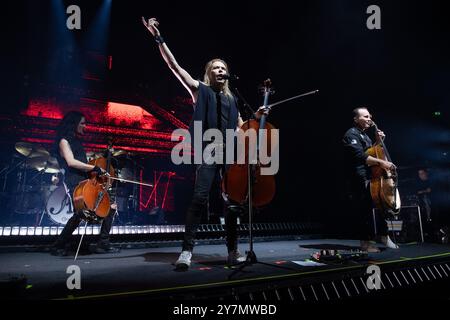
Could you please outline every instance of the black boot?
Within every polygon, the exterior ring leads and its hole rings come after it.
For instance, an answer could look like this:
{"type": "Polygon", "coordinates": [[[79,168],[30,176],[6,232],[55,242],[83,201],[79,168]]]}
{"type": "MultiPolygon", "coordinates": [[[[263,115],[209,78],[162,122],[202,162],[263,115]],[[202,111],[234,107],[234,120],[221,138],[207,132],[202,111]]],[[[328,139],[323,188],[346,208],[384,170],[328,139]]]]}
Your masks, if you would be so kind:
{"type": "Polygon", "coordinates": [[[108,240],[101,239],[95,244],[94,244],[90,247],[90,251],[93,253],[101,254],[110,253],[116,253],[120,252],[120,249],[112,246],[108,240]]]}

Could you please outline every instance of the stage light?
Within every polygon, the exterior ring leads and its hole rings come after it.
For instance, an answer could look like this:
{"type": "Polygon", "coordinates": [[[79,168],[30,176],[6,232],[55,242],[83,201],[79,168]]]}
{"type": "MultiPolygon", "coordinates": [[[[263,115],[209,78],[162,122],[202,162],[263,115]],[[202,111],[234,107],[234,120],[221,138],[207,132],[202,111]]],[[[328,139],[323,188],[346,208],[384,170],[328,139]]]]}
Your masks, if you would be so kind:
{"type": "Polygon", "coordinates": [[[36,227],[35,231],[35,235],[37,236],[41,236],[43,232],[43,227],[36,227]]]}
{"type": "Polygon", "coordinates": [[[33,227],[28,227],[27,232],[26,234],[30,236],[35,235],[35,228],[33,227]]]}
{"type": "Polygon", "coordinates": [[[12,236],[18,236],[19,234],[19,232],[20,228],[18,227],[13,227],[11,233],[12,236]]]}
{"type": "Polygon", "coordinates": [[[103,54],[106,53],[109,36],[110,22],[110,18],[112,3],[111,1],[105,0],[101,5],[97,12],[97,14],[88,30],[88,33],[84,39],[84,43],[87,49],[94,50],[99,52],[103,54]]]}

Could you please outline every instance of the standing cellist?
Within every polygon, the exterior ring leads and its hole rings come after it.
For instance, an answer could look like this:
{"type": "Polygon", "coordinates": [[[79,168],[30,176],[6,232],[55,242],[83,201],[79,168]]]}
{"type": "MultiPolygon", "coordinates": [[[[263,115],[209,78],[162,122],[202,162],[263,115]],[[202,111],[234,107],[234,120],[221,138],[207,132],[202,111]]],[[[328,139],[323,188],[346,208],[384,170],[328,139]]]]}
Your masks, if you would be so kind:
{"type": "MultiPolygon", "coordinates": [[[[228,85],[228,81],[225,77],[228,73],[228,66],[222,59],[213,59],[206,64],[203,82],[195,79],[184,69],[179,65],[162,37],[158,28],[159,23],[154,17],[147,21],[142,17],[143,23],[153,36],[164,60],[170,69],[191,95],[194,105],[193,121],[200,121],[202,125],[202,135],[208,129],[220,129],[225,139],[225,129],[238,129],[243,122],[238,111],[237,99],[231,92],[228,85]]],[[[202,212],[206,211],[208,197],[214,182],[223,166],[214,163],[210,164],[197,164],[193,198],[187,212],[183,245],[181,254],[175,264],[178,269],[186,269],[190,266],[194,245],[196,229],[201,221],[202,212]]],[[[225,214],[226,235],[228,254],[228,264],[245,261],[245,256],[241,255],[237,247],[237,213],[227,206],[225,214]]],[[[259,117],[263,114],[265,109],[260,108],[255,116],[259,117]]],[[[190,132],[193,132],[191,123],[190,132]]],[[[198,152],[203,150],[193,150],[198,152]]]]}
{"type": "MultiPolygon", "coordinates": [[[[344,147],[345,163],[347,186],[347,192],[352,213],[357,222],[355,235],[360,239],[362,250],[370,252],[379,252],[378,248],[369,241],[374,239],[373,212],[374,207],[370,191],[371,171],[370,167],[375,166],[379,166],[386,170],[395,170],[395,165],[391,162],[370,156],[366,152],[372,145],[372,141],[365,131],[373,125],[372,116],[366,107],[358,107],[353,110],[353,117],[354,125],[345,134],[342,141],[344,147]]],[[[387,223],[382,217],[376,216],[376,230],[381,242],[389,248],[395,249],[399,247],[389,238],[387,223]]],[[[377,130],[375,144],[379,144],[385,136],[382,131],[377,130]]]]}

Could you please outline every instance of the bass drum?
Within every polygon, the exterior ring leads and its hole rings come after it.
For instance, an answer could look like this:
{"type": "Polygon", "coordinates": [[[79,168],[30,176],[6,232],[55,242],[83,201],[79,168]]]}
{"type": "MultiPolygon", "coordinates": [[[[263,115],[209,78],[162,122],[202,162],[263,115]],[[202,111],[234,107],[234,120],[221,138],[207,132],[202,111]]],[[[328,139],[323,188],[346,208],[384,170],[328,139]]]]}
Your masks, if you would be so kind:
{"type": "Polygon", "coordinates": [[[64,183],[55,188],[51,193],[46,203],[46,211],[51,220],[58,224],[65,225],[72,216],[74,212],[73,213],[73,208],[72,201],[67,188],[64,183]]]}

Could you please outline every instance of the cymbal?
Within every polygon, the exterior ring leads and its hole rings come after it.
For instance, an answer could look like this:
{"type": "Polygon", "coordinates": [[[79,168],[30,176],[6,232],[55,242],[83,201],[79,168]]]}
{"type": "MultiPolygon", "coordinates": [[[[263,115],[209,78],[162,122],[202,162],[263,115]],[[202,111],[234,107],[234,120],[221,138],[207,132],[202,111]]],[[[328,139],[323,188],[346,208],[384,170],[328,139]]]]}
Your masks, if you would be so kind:
{"type": "Polygon", "coordinates": [[[56,158],[52,157],[49,157],[47,161],[47,167],[45,170],[46,173],[56,173],[60,172],[60,167],[56,158]]]}
{"type": "Polygon", "coordinates": [[[45,173],[52,173],[50,174],[59,173],[60,171],[60,169],[58,168],[47,167],[45,170],[45,173]]]}
{"type": "Polygon", "coordinates": [[[128,153],[127,151],[123,150],[117,150],[113,152],[112,155],[114,157],[120,156],[128,153]]]}
{"type": "Polygon", "coordinates": [[[60,168],[56,159],[52,157],[49,158],[45,157],[35,157],[28,159],[27,162],[28,167],[35,169],[38,171],[40,171],[44,170],[45,173],[56,173],[60,172],[60,168]]]}
{"type": "Polygon", "coordinates": [[[52,164],[58,167],[59,168],[58,160],[54,157],[50,157],[46,160],[51,164],[52,164]]]}
{"type": "Polygon", "coordinates": [[[95,152],[91,151],[86,153],[86,156],[88,160],[96,159],[102,156],[102,153],[100,152],[95,152]]]}
{"type": "Polygon", "coordinates": [[[16,151],[28,158],[41,157],[49,157],[50,153],[42,147],[41,146],[30,143],[24,142],[16,142],[15,147],[16,151]]]}
{"type": "Polygon", "coordinates": [[[28,159],[27,159],[26,163],[28,167],[35,169],[36,169],[39,171],[41,170],[37,168],[44,167],[45,167],[48,157],[41,156],[39,157],[35,157],[28,159]]]}
{"type": "Polygon", "coordinates": [[[117,150],[112,153],[113,158],[114,157],[118,157],[124,155],[130,156],[134,156],[135,154],[131,152],[124,150],[117,150]]]}

